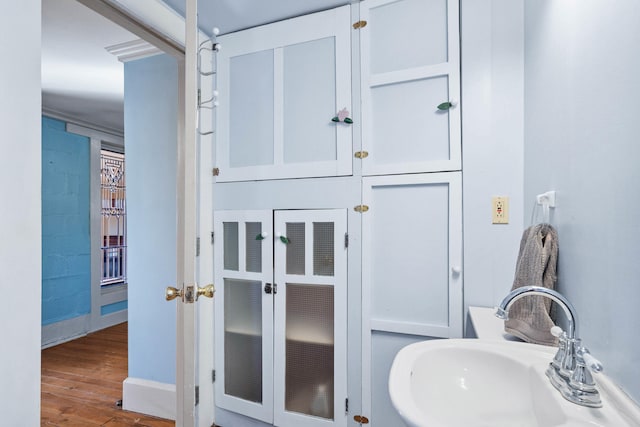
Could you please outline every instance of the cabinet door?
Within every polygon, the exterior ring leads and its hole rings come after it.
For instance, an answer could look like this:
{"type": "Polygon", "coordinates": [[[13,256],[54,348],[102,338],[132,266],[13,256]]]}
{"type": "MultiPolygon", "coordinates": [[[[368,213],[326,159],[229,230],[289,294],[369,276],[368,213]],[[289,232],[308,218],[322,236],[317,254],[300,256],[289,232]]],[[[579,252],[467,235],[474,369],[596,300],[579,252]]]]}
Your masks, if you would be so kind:
{"type": "Polygon", "coordinates": [[[302,210],[298,211],[276,211],[274,216],[275,244],[275,281],[278,285],[275,297],[275,403],[274,424],[280,426],[346,426],[347,418],[344,408],[347,390],[346,375],[346,346],[347,252],[345,241],[347,210],[302,210]]]}
{"type": "Polygon", "coordinates": [[[271,423],[273,418],[273,295],[265,292],[265,287],[273,279],[272,212],[266,211],[215,211],[214,216],[214,264],[217,289],[215,301],[215,355],[217,368],[216,389],[216,404],[220,407],[271,423]]]}
{"type": "Polygon", "coordinates": [[[461,170],[460,108],[456,105],[449,108],[440,105],[446,102],[457,104],[460,94],[458,0],[369,0],[361,3],[361,16],[368,24],[361,29],[362,146],[369,154],[362,162],[363,175],[372,175],[461,170]]]}
{"type": "Polygon", "coordinates": [[[370,416],[373,426],[403,425],[391,404],[387,389],[381,385],[387,384],[389,367],[394,354],[404,345],[431,337],[448,338],[461,337],[463,316],[462,285],[462,223],[461,176],[459,172],[451,172],[363,178],[363,203],[371,209],[362,215],[363,233],[362,241],[363,269],[363,414],[370,416]]]}
{"type": "Polygon", "coordinates": [[[219,93],[219,106],[216,113],[218,182],[345,175],[351,174],[351,127],[344,122],[337,123],[332,120],[342,108],[351,109],[350,24],[350,6],[339,8],[291,19],[218,37],[222,49],[217,55],[217,86],[219,93]]]}

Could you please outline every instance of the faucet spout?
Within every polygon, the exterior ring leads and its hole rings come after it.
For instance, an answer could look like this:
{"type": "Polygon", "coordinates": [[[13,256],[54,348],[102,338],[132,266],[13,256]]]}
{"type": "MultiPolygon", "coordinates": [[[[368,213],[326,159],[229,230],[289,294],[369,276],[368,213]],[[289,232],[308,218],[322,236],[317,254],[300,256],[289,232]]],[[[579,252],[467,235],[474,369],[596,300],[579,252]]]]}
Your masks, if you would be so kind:
{"type": "Polygon", "coordinates": [[[497,306],[496,316],[504,320],[508,319],[508,311],[512,304],[519,299],[529,295],[536,295],[546,297],[557,303],[563,310],[566,316],[568,322],[567,329],[567,338],[573,339],[578,337],[578,326],[577,313],[574,307],[563,295],[552,289],[538,286],[523,286],[515,289],[506,295],[498,307],[497,306]]]}
{"type": "Polygon", "coordinates": [[[579,405],[595,408],[601,407],[602,403],[593,378],[589,369],[596,373],[602,371],[602,365],[595,359],[591,357],[587,349],[582,346],[578,333],[578,320],[575,308],[564,296],[552,289],[536,286],[523,286],[515,289],[506,295],[496,310],[496,316],[504,320],[508,319],[509,309],[514,302],[528,295],[542,296],[550,299],[558,304],[563,309],[568,322],[567,333],[558,328],[558,334],[554,333],[556,327],[552,328],[552,334],[558,337],[559,350],[545,373],[553,385],[561,394],[564,398],[579,405]]]}

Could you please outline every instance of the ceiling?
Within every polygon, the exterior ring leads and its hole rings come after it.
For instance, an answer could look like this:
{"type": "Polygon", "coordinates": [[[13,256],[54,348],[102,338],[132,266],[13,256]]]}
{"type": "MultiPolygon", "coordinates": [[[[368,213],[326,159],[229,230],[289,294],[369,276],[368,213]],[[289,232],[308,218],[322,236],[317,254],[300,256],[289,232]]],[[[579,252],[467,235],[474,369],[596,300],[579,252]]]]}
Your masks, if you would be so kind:
{"type": "Polygon", "coordinates": [[[44,113],[52,113],[70,117],[117,133],[123,133],[123,109],[124,87],[123,64],[113,55],[106,51],[105,47],[134,40],[139,38],[73,0],[42,0],[42,101],[44,113]]]}
{"type": "MultiPolygon", "coordinates": [[[[198,27],[211,36],[213,27],[219,28],[222,34],[228,33],[314,12],[333,8],[342,5],[353,3],[349,0],[198,0],[198,27]]],[[[167,4],[183,16],[185,16],[185,0],[163,0],[167,4]]]]}
{"type": "MultiPolygon", "coordinates": [[[[123,64],[113,55],[107,52],[104,48],[138,39],[139,38],[74,0],[42,0],[42,93],[43,113],[65,117],[72,117],[77,121],[119,134],[123,133],[123,121],[124,87],[123,64]]],[[[350,3],[350,0],[199,0],[198,26],[207,34],[211,34],[213,27],[218,27],[223,34],[350,3]]],[[[184,16],[185,0],[164,0],[168,5],[184,16]]]]}

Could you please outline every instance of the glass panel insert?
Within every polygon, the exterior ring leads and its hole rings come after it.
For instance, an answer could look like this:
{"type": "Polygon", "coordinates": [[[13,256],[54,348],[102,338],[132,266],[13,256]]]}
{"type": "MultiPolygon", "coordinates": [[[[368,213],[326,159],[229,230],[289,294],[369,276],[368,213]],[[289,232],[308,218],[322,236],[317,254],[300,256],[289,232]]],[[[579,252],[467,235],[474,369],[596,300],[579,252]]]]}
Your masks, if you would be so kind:
{"type": "Polygon", "coordinates": [[[230,94],[229,163],[231,167],[241,167],[273,164],[274,155],[273,151],[274,139],[274,70],[273,49],[237,56],[230,59],[230,94]]]}
{"type": "Polygon", "coordinates": [[[286,353],[285,376],[285,410],[329,419],[333,419],[334,407],[334,286],[294,284],[286,283],[286,353]]]}
{"type": "Polygon", "coordinates": [[[305,273],[305,223],[286,223],[286,236],[289,240],[286,252],[286,273],[304,275],[305,273]]]}
{"type": "Polygon", "coordinates": [[[382,73],[447,62],[448,57],[447,20],[447,0],[402,0],[371,9],[370,19],[371,73],[382,73]]]}
{"type": "Polygon", "coordinates": [[[258,240],[255,238],[262,233],[262,224],[259,222],[248,222],[245,224],[246,232],[246,271],[251,272],[262,272],[262,240],[258,240]]]}
{"type": "Polygon", "coordinates": [[[372,150],[375,154],[376,162],[380,164],[401,164],[409,162],[450,160],[449,127],[449,112],[436,109],[438,104],[449,99],[447,75],[413,81],[379,86],[372,89],[372,150]],[[401,98],[402,104],[397,103],[401,98]]]}
{"type": "Polygon", "coordinates": [[[284,112],[286,119],[283,123],[284,131],[284,163],[329,161],[335,161],[337,157],[336,136],[336,124],[330,121],[336,110],[335,39],[331,37],[283,47],[283,92],[284,112]]]}
{"type": "Polygon", "coordinates": [[[223,222],[224,260],[224,269],[228,270],[239,271],[239,247],[238,222],[223,222]]]}
{"type": "Polygon", "coordinates": [[[314,275],[327,276],[334,276],[334,222],[314,222],[313,225],[314,238],[313,245],[313,253],[314,275]]]}
{"type": "Polygon", "coordinates": [[[225,367],[225,394],[254,402],[262,402],[262,282],[230,279],[224,279],[224,325],[225,335],[224,339],[225,367]]]}

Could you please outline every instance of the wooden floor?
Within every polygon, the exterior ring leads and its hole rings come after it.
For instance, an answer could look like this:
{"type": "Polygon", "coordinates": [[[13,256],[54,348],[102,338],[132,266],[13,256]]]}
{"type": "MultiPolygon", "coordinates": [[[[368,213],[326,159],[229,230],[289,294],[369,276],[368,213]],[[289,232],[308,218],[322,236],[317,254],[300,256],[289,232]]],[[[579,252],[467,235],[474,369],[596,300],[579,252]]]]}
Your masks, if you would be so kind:
{"type": "Polygon", "coordinates": [[[160,427],[175,427],[174,422],[122,410],[115,405],[122,397],[122,382],[127,376],[127,324],[123,323],[76,340],[43,350],[42,361],[41,426],[65,426],[90,427],[94,426],[117,427],[139,426],[160,427]]]}

